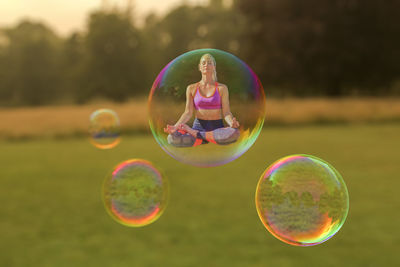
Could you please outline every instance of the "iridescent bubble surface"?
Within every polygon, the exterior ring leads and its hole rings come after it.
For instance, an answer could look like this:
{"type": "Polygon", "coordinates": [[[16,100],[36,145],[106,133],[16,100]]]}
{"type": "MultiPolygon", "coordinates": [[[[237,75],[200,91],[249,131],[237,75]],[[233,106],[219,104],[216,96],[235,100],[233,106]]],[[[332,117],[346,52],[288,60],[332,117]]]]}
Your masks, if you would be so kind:
{"type": "Polygon", "coordinates": [[[147,225],[157,220],[162,214],[167,204],[169,191],[169,187],[167,179],[148,161],[140,159],[133,159],[122,162],[115,167],[111,175],[107,176],[103,185],[103,200],[107,211],[112,218],[123,225],[133,227],[139,227],[147,225]]]}
{"type": "Polygon", "coordinates": [[[314,156],[298,154],[285,157],[275,162],[267,168],[260,178],[256,190],[256,206],[258,214],[262,222],[269,232],[277,238],[286,243],[297,246],[310,246],[319,244],[327,240],[337,233],[344,223],[348,213],[349,205],[349,200],[347,188],[340,174],[328,163],[314,156]]]}
{"type": "Polygon", "coordinates": [[[114,147],[119,144],[120,140],[120,124],[118,116],[116,112],[112,110],[108,109],[99,109],[91,114],[90,119],[89,129],[90,139],[91,143],[98,148],[103,149],[110,149],[114,147]]]}
{"type": "MultiPolygon", "coordinates": [[[[256,74],[241,60],[232,54],[216,49],[200,49],[185,53],[168,63],[159,74],[153,84],[149,97],[149,124],[154,137],[164,151],[180,162],[203,167],[218,166],[229,162],[239,157],[249,149],[256,140],[263,126],[265,115],[265,96],[263,87],[256,74]],[[169,133],[164,132],[165,125],[175,125],[184,112],[187,98],[187,89],[189,85],[199,84],[202,78],[202,74],[200,70],[200,61],[205,54],[210,54],[215,60],[216,76],[218,86],[226,85],[229,96],[228,105],[232,114],[240,124],[238,138],[228,144],[219,144],[211,142],[204,144],[187,147],[179,147],[169,141],[169,133]]],[[[191,128],[196,115],[196,108],[187,123],[191,128]]],[[[225,127],[229,126],[225,120],[221,109],[220,114],[225,127]]],[[[214,93],[221,93],[218,88],[214,93]]]]}

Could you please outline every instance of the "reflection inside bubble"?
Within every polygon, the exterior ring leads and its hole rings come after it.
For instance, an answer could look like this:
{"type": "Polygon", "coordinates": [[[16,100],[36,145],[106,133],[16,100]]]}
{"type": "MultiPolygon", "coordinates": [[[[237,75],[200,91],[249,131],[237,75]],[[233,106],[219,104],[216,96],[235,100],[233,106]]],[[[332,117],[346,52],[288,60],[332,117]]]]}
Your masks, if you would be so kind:
{"type": "Polygon", "coordinates": [[[332,237],[342,226],[346,218],[348,210],[348,195],[346,185],[338,172],[331,166],[327,163],[315,157],[307,155],[293,155],[282,159],[276,162],[267,169],[260,179],[256,192],[256,206],[261,220],[270,233],[279,239],[291,245],[304,246],[309,246],[321,243],[332,237]]]}
{"type": "Polygon", "coordinates": [[[119,144],[120,140],[120,124],[118,116],[116,112],[112,110],[108,109],[99,109],[91,114],[89,127],[90,139],[91,143],[98,148],[103,149],[109,149],[114,147],[119,144]]]}
{"type": "Polygon", "coordinates": [[[103,198],[106,209],[113,219],[124,225],[135,227],[143,226],[151,223],[158,219],[166,207],[169,189],[167,180],[150,162],[139,159],[134,159],[123,162],[116,167],[112,173],[105,180],[103,187],[103,198]]]}

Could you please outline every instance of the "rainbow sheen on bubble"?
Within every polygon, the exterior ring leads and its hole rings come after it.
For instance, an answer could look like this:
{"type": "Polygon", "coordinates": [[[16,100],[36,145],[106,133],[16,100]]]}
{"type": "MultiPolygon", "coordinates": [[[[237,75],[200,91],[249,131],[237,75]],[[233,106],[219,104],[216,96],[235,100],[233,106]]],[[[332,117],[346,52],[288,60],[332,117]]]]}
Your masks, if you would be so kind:
{"type": "Polygon", "coordinates": [[[154,222],[161,216],[164,211],[168,201],[169,187],[166,177],[162,175],[158,169],[154,167],[152,163],[141,159],[132,159],[123,162],[116,166],[111,175],[107,176],[103,185],[103,199],[106,209],[110,216],[120,224],[131,227],[139,227],[147,225],[154,222]]]}
{"type": "Polygon", "coordinates": [[[90,119],[89,129],[90,139],[91,143],[96,147],[102,149],[109,149],[113,148],[120,143],[120,122],[117,114],[115,111],[108,109],[99,109],[91,114],[90,119]]]}
{"type": "Polygon", "coordinates": [[[280,240],[291,245],[300,246],[313,246],[324,242],[337,233],[344,223],[348,213],[349,205],[349,200],[347,188],[340,174],[328,163],[314,156],[298,154],[285,157],[275,162],[266,169],[259,180],[256,191],[256,208],[261,221],[270,233],[280,240]]]}
{"type": "MultiPolygon", "coordinates": [[[[215,49],[200,49],[185,53],[174,59],[164,67],[155,80],[150,92],[148,105],[149,111],[149,123],[153,135],[163,150],[178,161],[195,166],[208,167],[223,165],[239,157],[249,149],[255,142],[263,126],[265,115],[265,96],[263,87],[257,76],[246,63],[230,53],[215,49]],[[231,114],[240,122],[239,137],[234,143],[223,145],[213,143],[203,144],[192,147],[179,147],[172,145],[168,141],[168,134],[163,131],[167,124],[174,125],[184,112],[186,100],[186,90],[189,85],[200,81],[202,77],[199,68],[199,61],[204,54],[211,54],[216,62],[217,81],[228,86],[230,108],[231,114]]],[[[191,127],[195,117],[194,113],[187,124],[191,127]]],[[[224,119],[224,127],[228,126],[224,119]]]]}

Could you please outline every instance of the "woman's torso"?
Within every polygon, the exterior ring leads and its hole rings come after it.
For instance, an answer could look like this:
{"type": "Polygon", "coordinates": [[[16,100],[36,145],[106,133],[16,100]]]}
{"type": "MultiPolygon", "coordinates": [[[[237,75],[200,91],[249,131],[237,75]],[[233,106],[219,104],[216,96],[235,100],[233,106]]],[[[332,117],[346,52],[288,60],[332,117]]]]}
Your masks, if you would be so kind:
{"type": "Polygon", "coordinates": [[[199,83],[197,83],[194,90],[193,94],[193,98],[195,110],[195,114],[198,119],[205,120],[215,120],[222,119],[222,98],[220,94],[218,83],[216,83],[212,86],[205,88],[200,87],[199,83]]]}

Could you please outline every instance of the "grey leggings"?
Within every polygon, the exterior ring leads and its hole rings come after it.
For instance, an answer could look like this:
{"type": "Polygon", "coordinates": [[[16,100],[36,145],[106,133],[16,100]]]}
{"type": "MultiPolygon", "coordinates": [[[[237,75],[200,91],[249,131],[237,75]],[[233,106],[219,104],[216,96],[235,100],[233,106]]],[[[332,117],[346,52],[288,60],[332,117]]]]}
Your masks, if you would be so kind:
{"type": "Polygon", "coordinates": [[[193,136],[187,133],[182,133],[177,131],[169,135],[167,139],[169,144],[178,147],[192,147],[199,139],[201,142],[201,144],[205,144],[209,142],[206,138],[206,132],[212,132],[213,138],[216,143],[220,145],[225,145],[230,144],[236,142],[239,137],[240,133],[238,129],[227,127],[224,128],[222,120],[202,120],[195,118],[192,128],[199,131],[197,137],[193,137],[193,136]]]}

